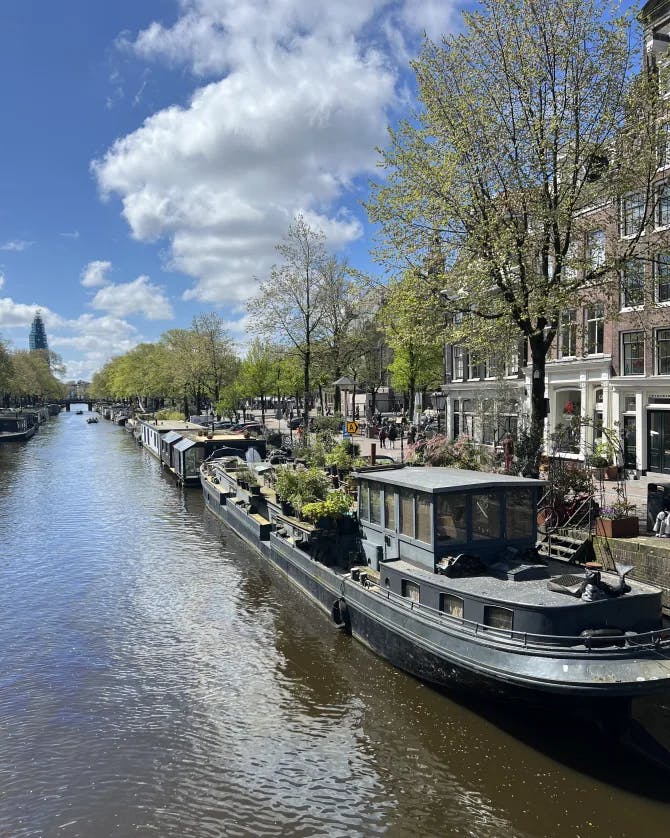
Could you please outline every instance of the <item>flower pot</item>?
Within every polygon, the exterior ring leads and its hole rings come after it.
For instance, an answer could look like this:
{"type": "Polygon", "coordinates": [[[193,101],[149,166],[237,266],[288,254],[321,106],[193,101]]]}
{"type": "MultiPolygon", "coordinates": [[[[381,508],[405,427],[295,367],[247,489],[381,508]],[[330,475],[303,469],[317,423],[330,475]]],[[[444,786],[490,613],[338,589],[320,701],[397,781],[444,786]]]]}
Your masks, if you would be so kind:
{"type": "Polygon", "coordinates": [[[607,467],[605,471],[605,475],[608,480],[616,480],[618,476],[618,468],[615,464],[607,467]]]}
{"type": "Polygon", "coordinates": [[[261,486],[259,485],[250,485],[249,488],[251,495],[258,496],[261,494],[261,486]]]}
{"type": "Polygon", "coordinates": [[[639,535],[639,521],[637,517],[629,517],[617,519],[603,518],[598,517],[595,522],[596,526],[596,535],[609,538],[620,538],[635,537],[639,535]]]}

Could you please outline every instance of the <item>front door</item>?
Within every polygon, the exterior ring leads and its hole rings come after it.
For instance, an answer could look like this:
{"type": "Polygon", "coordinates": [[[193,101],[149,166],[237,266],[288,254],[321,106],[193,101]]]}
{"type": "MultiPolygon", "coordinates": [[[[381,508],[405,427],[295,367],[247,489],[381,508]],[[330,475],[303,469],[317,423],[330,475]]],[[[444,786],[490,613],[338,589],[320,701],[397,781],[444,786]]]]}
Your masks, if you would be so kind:
{"type": "Polygon", "coordinates": [[[636,416],[623,416],[623,445],[624,469],[629,470],[633,470],[637,468],[636,431],[636,416]]]}
{"type": "Polygon", "coordinates": [[[653,472],[670,473],[670,411],[659,411],[649,410],[648,415],[648,470],[653,472]]]}

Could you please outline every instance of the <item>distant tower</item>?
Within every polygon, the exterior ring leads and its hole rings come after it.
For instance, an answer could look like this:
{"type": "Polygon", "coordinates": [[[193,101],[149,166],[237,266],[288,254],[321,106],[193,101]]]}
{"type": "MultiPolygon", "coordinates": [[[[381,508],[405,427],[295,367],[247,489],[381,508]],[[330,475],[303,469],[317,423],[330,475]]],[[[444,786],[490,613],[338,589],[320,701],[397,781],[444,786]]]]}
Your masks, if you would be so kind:
{"type": "Polygon", "coordinates": [[[48,344],[47,337],[43,321],[39,310],[35,315],[32,324],[29,337],[29,345],[30,351],[43,350],[48,351],[48,344]]]}

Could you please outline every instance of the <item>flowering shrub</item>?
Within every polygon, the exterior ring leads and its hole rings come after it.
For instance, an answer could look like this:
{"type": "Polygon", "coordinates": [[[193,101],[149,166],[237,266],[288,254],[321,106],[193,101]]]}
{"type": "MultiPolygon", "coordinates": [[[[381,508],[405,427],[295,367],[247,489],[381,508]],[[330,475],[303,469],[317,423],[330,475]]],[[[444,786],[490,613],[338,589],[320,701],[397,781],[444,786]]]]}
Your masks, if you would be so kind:
{"type": "Polygon", "coordinates": [[[627,499],[621,499],[614,502],[612,505],[603,507],[600,509],[599,516],[602,518],[615,519],[622,519],[636,515],[637,505],[629,502],[627,499]]]}
{"type": "Polygon", "coordinates": [[[436,435],[429,440],[418,442],[409,448],[410,457],[412,462],[423,462],[434,467],[449,467],[473,470],[480,470],[482,465],[480,452],[469,437],[463,434],[452,442],[444,435],[436,435]]]}

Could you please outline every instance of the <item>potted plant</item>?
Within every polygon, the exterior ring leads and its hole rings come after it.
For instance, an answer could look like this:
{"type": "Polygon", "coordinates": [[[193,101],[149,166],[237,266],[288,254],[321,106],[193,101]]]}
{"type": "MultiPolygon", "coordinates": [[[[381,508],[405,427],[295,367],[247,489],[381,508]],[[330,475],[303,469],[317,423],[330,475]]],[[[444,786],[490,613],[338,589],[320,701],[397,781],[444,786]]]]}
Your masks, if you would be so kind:
{"type": "Polygon", "coordinates": [[[605,473],[609,463],[607,457],[594,451],[594,453],[586,456],[586,463],[591,469],[594,475],[597,480],[603,480],[605,477],[605,473]]]}
{"type": "Polygon", "coordinates": [[[303,518],[321,528],[327,528],[331,526],[341,519],[351,510],[351,498],[343,490],[337,490],[328,493],[327,497],[323,500],[307,503],[303,505],[301,512],[303,518]]]}
{"type": "Polygon", "coordinates": [[[596,535],[612,538],[618,538],[635,537],[639,535],[639,521],[636,513],[637,505],[629,502],[625,497],[619,497],[612,505],[601,508],[599,515],[596,519],[596,535]]]}

